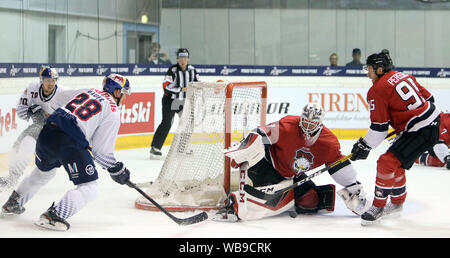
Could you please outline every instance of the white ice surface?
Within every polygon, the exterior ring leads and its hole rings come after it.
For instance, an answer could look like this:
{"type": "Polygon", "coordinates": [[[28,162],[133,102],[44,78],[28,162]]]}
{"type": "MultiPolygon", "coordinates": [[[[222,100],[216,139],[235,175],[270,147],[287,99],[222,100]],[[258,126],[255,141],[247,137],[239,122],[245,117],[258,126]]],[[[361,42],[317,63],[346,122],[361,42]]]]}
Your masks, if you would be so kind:
{"type": "MultiPolygon", "coordinates": [[[[34,223],[53,201],[57,202],[67,190],[74,187],[63,168],[59,169],[55,178],[40,190],[34,198],[27,203],[25,213],[19,216],[0,218],[0,238],[29,237],[146,237],[164,238],[189,237],[202,238],[274,238],[285,237],[290,238],[307,237],[450,237],[450,208],[448,204],[450,199],[450,171],[444,168],[428,167],[414,165],[412,169],[406,172],[408,194],[402,215],[399,219],[384,220],[379,225],[368,227],[361,227],[360,218],[349,211],[337,194],[335,212],[324,215],[300,215],[293,219],[287,213],[261,220],[232,223],[222,223],[209,220],[189,226],[179,226],[162,213],[136,209],[133,202],[140,195],[133,189],[118,184],[111,180],[107,172],[99,168],[99,180],[100,194],[98,198],[68,220],[72,227],[66,232],[55,232],[38,228],[34,223]]],[[[158,174],[163,161],[148,160],[148,149],[116,151],[117,160],[123,161],[131,172],[131,180],[136,183],[154,180],[158,174]]],[[[353,162],[358,172],[358,179],[364,186],[370,200],[372,200],[376,172],[376,159],[388,148],[387,140],[383,145],[372,151],[367,160],[353,162]]],[[[324,172],[313,180],[317,185],[335,183],[328,174],[324,172]]],[[[342,151],[345,155],[350,152],[354,140],[341,140],[342,151]]],[[[11,191],[0,193],[0,204],[5,203],[11,191]]],[[[193,212],[174,214],[179,217],[192,216],[193,212]]],[[[33,169],[30,165],[25,173],[27,174],[33,169]]],[[[337,191],[342,187],[337,184],[337,191]]],[[[165,147],[162,152],[168,152],[165,147]]]]}

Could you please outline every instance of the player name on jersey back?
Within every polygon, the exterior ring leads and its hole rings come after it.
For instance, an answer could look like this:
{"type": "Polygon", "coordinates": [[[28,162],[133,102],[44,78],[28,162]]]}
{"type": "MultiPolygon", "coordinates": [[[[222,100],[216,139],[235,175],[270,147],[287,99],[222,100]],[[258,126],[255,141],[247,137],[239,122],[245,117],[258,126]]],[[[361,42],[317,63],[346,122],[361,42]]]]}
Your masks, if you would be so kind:
{"type": "Polygon", "coordinates": [[[93,89],[90,89],[86,92],[89,94],[99,101],[100,102],[101,102],[106,99],[109,102],[110,106],[112,112],[116,112],[117,108],[117,106],[115,102],[112,98],[109,93],[106,92],[93,89]]]}

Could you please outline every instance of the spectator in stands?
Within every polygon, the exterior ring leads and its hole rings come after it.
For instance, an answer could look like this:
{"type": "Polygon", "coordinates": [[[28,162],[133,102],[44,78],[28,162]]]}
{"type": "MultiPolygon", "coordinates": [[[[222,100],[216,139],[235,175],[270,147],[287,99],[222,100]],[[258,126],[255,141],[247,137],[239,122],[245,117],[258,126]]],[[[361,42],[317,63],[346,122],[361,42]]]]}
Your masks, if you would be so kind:
{"type": "Polygon", "coordinates": [[[346,66],[357,67],[363,68],[362,67],[363,65],[360,60],[361,58],[361,50],[358,48],[354,48],[352,51],[352,61],[346,64],[346,66]]]}
{"type": "Polygon", "coordinates": [[[332,53],[329,58],[330,64],[330,66],[335,67],[333,66],[338,66],[338,57],[336,53],[332,53]]]}
{"type": "Polygon", "coordinates": [[[153,42],[151,45],[151,51],[150,55],[147,59],[150,64],[172,64],[168,57],[169,56],[165,53],[161,53],[160,50],[160,44],[157,42],[153,42]]]}

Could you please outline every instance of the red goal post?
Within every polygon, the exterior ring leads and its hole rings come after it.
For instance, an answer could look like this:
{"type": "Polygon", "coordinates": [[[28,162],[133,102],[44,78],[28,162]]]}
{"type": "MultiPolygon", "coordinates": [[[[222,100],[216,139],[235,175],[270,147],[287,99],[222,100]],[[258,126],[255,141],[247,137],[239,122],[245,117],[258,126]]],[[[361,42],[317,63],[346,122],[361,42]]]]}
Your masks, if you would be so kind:
{"type": "MultiPolygon", "coordinates": [[[[226,92],[225,123],[225,148],[231,146],[232,142],[232,133],[231,129],[232,113],[232,101],[233,90],[236,88],[243,88],[247,87],[251,88],[260,87],[261,89],[261,96],[260,119],[260,125],[266,125],[267,97],[267,86],[266,82],[261,81],[259,82],[240,82],[230,83],[227,85],[226,92]]],[[[230,182],[231,170],[231,161],[229,157],[225,157],[224,166],[224,188],[227,195],[231,192],[230,182]]]]}

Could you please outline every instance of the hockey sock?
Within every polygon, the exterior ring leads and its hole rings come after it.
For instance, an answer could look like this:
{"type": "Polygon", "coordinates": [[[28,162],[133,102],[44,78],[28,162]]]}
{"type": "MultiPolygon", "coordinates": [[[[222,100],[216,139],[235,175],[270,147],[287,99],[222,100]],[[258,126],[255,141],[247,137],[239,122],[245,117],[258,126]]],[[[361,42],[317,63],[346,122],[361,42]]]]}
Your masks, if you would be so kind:
{"type": "Polygon", "coordinates": [[[66,219],[72,216],[80,210],[89,202],[95,200],[98,194],[98,187],[96,181],[91,181],[91,182],[78,185],[77,188],[67,191],[66,193],[56,206],[55,208],[58,216],[63,219],[66,219]]]}
{"type": "Polygon", "coordinates": [[[17,193],[19,194],[21,198],[19,200],[22,206],[29,200],[38,192],[40,188],[50,181],[56,174],[56,168],[49,171],[44,172],[35,167],[32,172],[28,176],[24,178],[20,184],[17,189],[17,193]]]}
{"type": "Polygon", "coordinates": [[[405,170],[401,168],[399,168],[395,173],[394,186],[391,192],[390,197],[392,203],[395,204],[400,204],[404,203],[407,194],[406,189],[406,183],[405,170]]]}
{"type": "Polygon", "coordinates": [[[386,205],[387,199],[391,193],[392,189],[393,189],[394,185],[395,174],[397,170],[401,166],[400,162],[394,154],[390,152],[386,152],[385,154],[381,155],[377,162],[377,173],[375,185],[375,195],[373,205],[377,207],[383,207],[386,205]]]}

